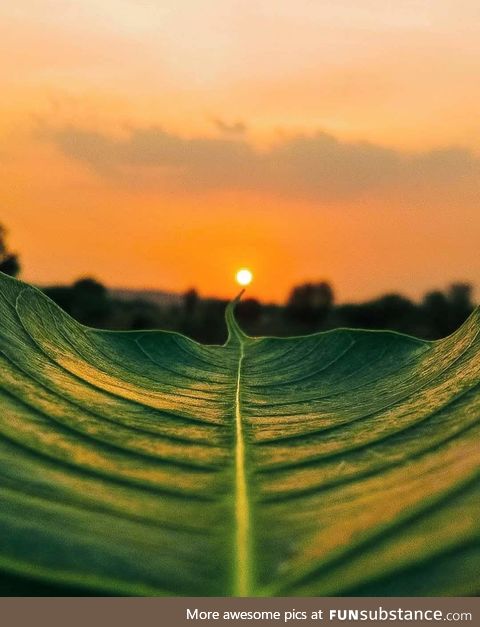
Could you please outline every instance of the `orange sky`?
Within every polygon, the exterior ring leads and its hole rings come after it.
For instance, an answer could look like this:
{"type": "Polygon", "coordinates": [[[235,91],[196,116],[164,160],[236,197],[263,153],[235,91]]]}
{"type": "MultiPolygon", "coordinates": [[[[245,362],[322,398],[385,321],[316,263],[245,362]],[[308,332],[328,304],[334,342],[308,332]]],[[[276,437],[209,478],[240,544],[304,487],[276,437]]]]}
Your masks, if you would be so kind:
{"type": "Polygon", "coordinates": [[[69,281],[88,273],[113,286],[182,290],[194,285],[204,294],[232,296],[234,271],[241,266],[251,267],[256,277],[250,295],[282,301],[294,283],[326,278],[333,283],[339,300],[361,300],[390,290],[415,295],[458,279],[480,284],[480,156],[478,151],[480,82],[480,7],[475,0],[407,0],[401,3],[376,0],[340,0],[330,3],[275,0],[164,0],[160,3],[133,0],[20,0],[0,6],[1,39],[0,102],[0,219],[10,230],[10,242],[21,254],[24,280],[45,283],[69,281]]]}

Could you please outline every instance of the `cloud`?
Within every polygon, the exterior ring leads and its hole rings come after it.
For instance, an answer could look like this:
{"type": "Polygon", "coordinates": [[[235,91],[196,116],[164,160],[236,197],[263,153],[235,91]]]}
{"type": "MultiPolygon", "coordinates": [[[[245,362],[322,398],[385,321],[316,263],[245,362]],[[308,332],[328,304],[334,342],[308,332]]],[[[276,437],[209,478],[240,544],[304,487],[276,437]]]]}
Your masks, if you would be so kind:
{"type": "Polygon", "coordinates": [[[366,142],[342,141],[330,134],[323,132],[306,135],[284,136],[266,150],[257,149],[243,137],[198,137],[186,138],[158,127],[131,130],[127,137],[119,139],[97,132],[84,130],[70,126],[62,129],[44,129],[41,135],[54,143],[69,157],[88,164],[99,174],[114,177],[120,182],[133,172],[140,175],[142,168],[151,171],[152,167],[160,178],[193,190],[232,189],[251,190],[317,200],[351,199],[387,188],[403,189],[420,187],[434,190],[448,184],[475,181],[480,173],[480,160],[467,149],[452,147],[420,152],[401,151],[366,142]]]}
{"type": "Polygon", "coordinates": [[[238,121],[230,123],[226,122],[220,118],[212,118],[212,122],[217,129],[222,133],[228,135],[237,136],[245,134],[247,130],[247,126],[243,121],[238,121]]]}

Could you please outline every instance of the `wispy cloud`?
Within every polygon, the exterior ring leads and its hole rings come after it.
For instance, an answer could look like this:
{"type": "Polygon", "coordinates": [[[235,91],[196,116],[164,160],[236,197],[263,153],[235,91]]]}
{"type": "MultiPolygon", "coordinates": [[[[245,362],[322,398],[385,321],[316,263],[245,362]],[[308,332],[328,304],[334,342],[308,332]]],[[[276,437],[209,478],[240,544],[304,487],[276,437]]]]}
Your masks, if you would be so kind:
{"type": "MultiPolygon", "coordinates": [[[[97,173],[123,180],[127,171],[156,168],[159,174],[168,173],[168,179],[188,189],[243,189],[318,200],[343,199],[371,193],[386,187],[439,186],[466,178],[473,181],[480,172],[480,160],[467,149],[452,147],[416,152],[401,151],[367,142],[342,141],[330,134],[320,131],[310,135],[284,136],[267,149],[259,150],[241,135],[244,126],[238,127],[238,136],[227,132],[220,137],[183,137],[156,127],[131,130],[128,136],[121,139],[97,132],[84,130],[72,126],[60,129],[43,129],[42,136],[55,143],[67,156],[90,165],[97,173]]],[[[233,130],[230,126],[218,120],[216,125],[225,126],[227,130],[233,130]]]]}
{"type": "Polygon", "coordinates": [[[220,118],[212,118],[212,122],[217,129],[222,133],[229,135],[237,136],[245,134],[247,130],[247,125],[242,121],[237,121],[229,123],[224,120],[220,118]]]}

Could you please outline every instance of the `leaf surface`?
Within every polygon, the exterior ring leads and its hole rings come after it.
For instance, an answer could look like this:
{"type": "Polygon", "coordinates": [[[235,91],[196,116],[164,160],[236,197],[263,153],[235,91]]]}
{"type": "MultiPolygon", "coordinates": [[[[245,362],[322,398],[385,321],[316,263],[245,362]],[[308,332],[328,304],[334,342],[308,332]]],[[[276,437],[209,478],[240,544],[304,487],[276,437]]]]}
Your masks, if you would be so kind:
{"type": "Polygon", "coordinates": [[[36,289],[2,275],[0,281],[0,585],[2,593],[161,595],[213,596],[228,595],[466,595],[480,591],[480,423],[480,314],[478,310],[453,336],[430,343],[391,332],[340,330],[287,339],[246,337],[235,322],[233,302],[226,311],[229,338],[225,346],[205,346],[172,332],[105,332],[80,326],[36,289]]]}

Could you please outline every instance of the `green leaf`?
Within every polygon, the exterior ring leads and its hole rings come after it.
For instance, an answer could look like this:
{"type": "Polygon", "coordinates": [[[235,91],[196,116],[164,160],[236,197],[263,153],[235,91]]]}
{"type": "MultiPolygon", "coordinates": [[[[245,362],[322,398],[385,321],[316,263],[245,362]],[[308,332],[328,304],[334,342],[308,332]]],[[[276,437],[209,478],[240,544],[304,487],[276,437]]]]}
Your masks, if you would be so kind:
{"type": "Polygon", "coordinates": [[[246,337],[234,320],[233,303],[227,308],[228,341],[225,346],[205,346],[171,332],[104,332],[80,326],[37,290],[3,275],[0,279],[0,585],[2,593],[162,595],[466,595],[480,591],[480,443],[480,315],[478,311],[453,336],[431,343],[390,332],[340,330],[287,339],[246,337]]]}

